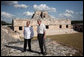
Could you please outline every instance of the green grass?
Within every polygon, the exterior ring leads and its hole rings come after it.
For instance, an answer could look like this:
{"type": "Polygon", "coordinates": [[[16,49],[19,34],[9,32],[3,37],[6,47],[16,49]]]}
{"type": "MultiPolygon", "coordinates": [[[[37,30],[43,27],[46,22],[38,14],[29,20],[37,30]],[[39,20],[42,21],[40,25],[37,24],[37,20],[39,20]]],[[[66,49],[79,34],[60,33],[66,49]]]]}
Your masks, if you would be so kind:
{"type": "MultiPolygon", "coordinates": [[[[56,41],[57,42],[67,46],[72,47],[79,50],[82,54],[83,52],[83,33],[76,33],[72,34],[68,34],[56,35],[47,36],[47,38],[49,38],[56,41]]],[[[36,40],[37,38],[38,37],[34,37],[33,40],[36,40]]]]}
{"type": "Polygon", "coordinates": [[[57,41],[59,43],[72,47],[78,49],[82,54],[83,52],[83,33],[76,33],[72,34],[68,34],[58,35],[47,36],[47,38],[51,38],[53,40],[57,41]]]}

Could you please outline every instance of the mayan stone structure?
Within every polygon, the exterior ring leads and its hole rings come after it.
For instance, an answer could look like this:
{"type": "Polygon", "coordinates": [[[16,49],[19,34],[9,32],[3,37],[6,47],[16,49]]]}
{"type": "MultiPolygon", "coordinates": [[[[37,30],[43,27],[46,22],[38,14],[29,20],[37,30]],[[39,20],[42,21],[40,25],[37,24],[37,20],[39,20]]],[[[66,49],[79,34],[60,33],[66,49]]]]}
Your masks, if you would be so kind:
{"type": "Polygon", "coordinates": [[[71,20],[67,19],[61,19],[57,20],[59,19],[54,19],[50,17],[47,11],[36,11],[33,15],[31,19],[14,19],[13,22],[13,30],[16,32],[18,32],[22,33],[24,29],[24,25],[25,27],[26,25],[27,20],[30,20],[31,24],[29,24],[33,27],[35,35],[36,35],[37,27],[37,19],[41,19],[43,24],[45,24],[47,31],[45,32],[53,31],[51,30],[55,30],[66,29],[64,30],[68,29],[71,29],[72,28],[71,24],[71,20]]]}
{"type": "Polygon", "coordinates": [[[47,11],[37,11],[33,14],[32,18],[35,19],[41,18],[45,18],[49,19],[51,17],[49,16],[47,11]]]}

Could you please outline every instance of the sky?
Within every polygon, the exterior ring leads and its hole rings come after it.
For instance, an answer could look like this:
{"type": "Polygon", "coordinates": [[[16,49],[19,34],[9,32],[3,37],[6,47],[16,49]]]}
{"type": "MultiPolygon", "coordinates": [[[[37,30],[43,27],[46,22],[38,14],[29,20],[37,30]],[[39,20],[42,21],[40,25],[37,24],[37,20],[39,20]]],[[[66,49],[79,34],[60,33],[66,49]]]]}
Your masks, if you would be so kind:
{"type": "Polygon", "coordinates": [[[63,19],[78,20],[83,20],[83,1],[1,1],[1,20],[3,20],[7,22],[11,23],[12,19],[18,18],[25,19],[31,18],[35,11],[38,10],[44,11],[48,11],[49,15],[53,18],[58,19],[63,19]]]}

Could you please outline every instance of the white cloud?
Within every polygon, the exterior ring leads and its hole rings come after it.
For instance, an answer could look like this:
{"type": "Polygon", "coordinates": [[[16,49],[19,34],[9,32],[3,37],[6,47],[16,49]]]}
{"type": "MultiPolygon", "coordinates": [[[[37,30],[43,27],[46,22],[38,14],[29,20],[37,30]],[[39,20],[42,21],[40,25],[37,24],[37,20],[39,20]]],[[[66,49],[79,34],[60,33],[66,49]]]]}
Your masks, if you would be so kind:
{"type": "Polygon", "coordinates": [[[24,4],[15,4],[14,7],[19,8],[27,8],[28,6],[24,4]]]}
{"type": "Polygon", "coordinates": [[[7,5],[5,6],[9,5],[13,5],[18,4],[18,1],[1,1],[2,6],[3,5],[7,5]]]}
{"type": "Polygon", "coordinates": [[[14,15],[11,14],[6,12],[1,12],[1,16],[7,18],[12,18],[14,15]]]}
{"type": "Polygon", "coordinates": [[[68,17],[72,17],[72,14],[66,13],[64,13],[64,16],[68,17]]]}
{"type": "Polygon", "coordinates": [[[33,5],[33,8],[36,10],[41,10],[45,11],[43,10],[51,12],[56,12],[56,8],[50,7],[45,4],[35,5],[37,4],[33,5]]]}
{"type": "Polygon", "coordinates": [[[34,12],[26,11],[28,12],[24,12],[23,15],[30,16],[31,16],[35,13],[34,12]]]}
{"type": "Polygon", "coordinates": [[[2,5],[10,5],[11,7],[11,5],[15,7],[16,8],[27,8],[28,6],[24,4],[19,4],[18,1],[2,1],[2,3],[1,1],[2,5]]]}
{"type": "Polygon", "coordinates": [[[73,17],[74,11],[70,10],[65,10],[65,12],[58,15],[61,17],[73,17]]]}
{"type": "Polygon", "coordinates": [[[73,14],[75,12],[71,10],[67,10],[64,12],[71,14],[73,14]]]}

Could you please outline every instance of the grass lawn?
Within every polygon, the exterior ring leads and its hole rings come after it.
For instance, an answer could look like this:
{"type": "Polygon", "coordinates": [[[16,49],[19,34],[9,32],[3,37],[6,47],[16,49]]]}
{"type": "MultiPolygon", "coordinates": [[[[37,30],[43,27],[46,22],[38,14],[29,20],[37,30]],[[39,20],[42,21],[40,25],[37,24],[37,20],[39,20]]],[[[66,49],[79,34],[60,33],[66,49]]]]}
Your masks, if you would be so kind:
{"type": "Polygon", "coordinates": [[[82,53],[83,53],[83,33],[76,33],[72,34],[68,34],[58,35],[47,36],[47,38],[51,38],[51,39],[63,44],[77,49],[82,53]]]}

